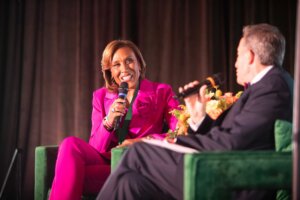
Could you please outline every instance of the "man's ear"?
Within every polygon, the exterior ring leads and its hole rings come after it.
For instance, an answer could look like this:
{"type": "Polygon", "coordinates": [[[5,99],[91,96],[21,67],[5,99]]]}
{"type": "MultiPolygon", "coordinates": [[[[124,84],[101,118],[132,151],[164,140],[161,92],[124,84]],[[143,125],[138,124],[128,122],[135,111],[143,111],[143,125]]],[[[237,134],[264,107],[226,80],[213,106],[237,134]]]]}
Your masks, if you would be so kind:
{"type": "Polygon", "coordinates": [[[254,62],[256,54],[255,56],[255,54],[252,50],[248,50],[248,56],[247,54],[248,62],[251,64],[254,62]]]}

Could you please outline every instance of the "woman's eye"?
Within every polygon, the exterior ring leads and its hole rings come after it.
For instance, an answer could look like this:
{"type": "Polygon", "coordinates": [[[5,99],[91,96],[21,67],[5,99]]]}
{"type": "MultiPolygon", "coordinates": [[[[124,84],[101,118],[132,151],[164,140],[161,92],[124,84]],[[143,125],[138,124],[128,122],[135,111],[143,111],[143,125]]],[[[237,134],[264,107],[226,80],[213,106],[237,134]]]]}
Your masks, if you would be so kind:
{"type": "Polygon", "coordinates": [[[117,68],[121,65],[119,63],[115,63],[115,65],[114,63],[112,67],[115,68],[117,68]]]}
{"type": "Polygon", "coordinates": [[[125,60],[125,62],[127,65],[132,63],[133,61],[133,59],[131,58],[129,58],[125,60]]]}

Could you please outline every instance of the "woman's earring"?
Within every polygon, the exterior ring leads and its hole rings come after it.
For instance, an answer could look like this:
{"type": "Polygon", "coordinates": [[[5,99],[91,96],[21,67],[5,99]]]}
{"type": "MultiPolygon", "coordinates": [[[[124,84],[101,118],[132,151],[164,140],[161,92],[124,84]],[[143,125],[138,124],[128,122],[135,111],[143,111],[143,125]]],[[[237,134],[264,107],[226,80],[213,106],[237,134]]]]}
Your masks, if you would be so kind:
{"type": "Polygon", "coordinates": [[[113,84],[116,84],[116,82],[112,76],[111,81],[113,84]]]}

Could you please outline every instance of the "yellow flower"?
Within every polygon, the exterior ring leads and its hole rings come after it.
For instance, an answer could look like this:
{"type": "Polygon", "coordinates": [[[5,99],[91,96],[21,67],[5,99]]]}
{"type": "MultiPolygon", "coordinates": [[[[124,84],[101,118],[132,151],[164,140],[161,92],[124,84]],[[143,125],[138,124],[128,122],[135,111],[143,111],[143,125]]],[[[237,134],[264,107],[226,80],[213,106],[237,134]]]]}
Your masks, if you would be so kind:
{"type": "Polygon", "coordinates": [[[180,105],[179,104],[178,109],[173,109],[173,110],[169,112],[176,117],[178,121],[176,127],[174,131],[170,130],[168,132],[168,136],[169,138],[173,138],[177,136],[178,135],[187,135],[187,130],[189,126],[187,122],[190,116],[186,109],[185,105],[180,105]]]}
{"type": "Polygon", "coordinates": [[[229,108],[232,104],[236,102],[241,95],[242,93],[242,91],[240,91],[235,95],[234,96],[232,92],[228,92],[223,95],[217,95],[217,94],[218,89],[215,93],[215,95],[211,97],[211,99],[207,102],[206,107],[206,113],[213,119],[217,119],[218,116],[224,111],[229,108]]]}

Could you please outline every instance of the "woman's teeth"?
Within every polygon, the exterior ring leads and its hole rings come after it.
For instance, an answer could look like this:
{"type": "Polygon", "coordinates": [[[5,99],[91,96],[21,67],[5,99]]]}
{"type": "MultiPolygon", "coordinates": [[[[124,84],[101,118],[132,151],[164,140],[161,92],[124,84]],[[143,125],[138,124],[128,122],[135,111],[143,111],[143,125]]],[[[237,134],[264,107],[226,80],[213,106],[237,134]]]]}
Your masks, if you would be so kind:
{"type": "Polygon", "coordinates": [[[130,80],[131,79],[131,75],[127,75],[129,76],[124,76],[120,79],[123,81],[125,81],[125,82],[130,80]]]}

